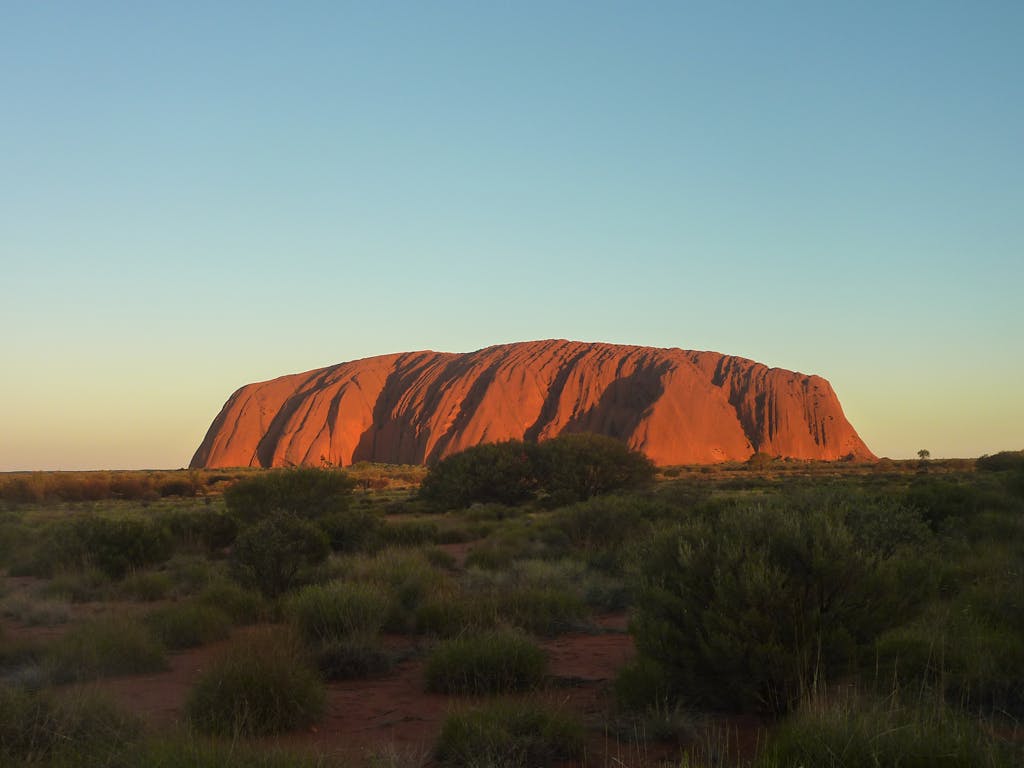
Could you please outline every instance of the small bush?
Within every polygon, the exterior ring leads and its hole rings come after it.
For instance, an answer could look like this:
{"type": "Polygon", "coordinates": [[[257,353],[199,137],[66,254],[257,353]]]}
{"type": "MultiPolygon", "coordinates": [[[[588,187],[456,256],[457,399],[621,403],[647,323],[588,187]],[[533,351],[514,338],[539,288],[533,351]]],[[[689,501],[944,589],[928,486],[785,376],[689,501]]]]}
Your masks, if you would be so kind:
{"type": "Polygon", "coordinates": [[[0,765],[89,766],[123,766],[126,754],[141,733],[141,724],[134,718],[122,712],[107,699],[95,693],[81,692],[58,699],[47,695],[13,690],[0,685],[0,765]]]}
{"type": "Polygon", "coordinates": [[[444,765],[469,768],[476,766],[501,766],[505,768],[540,768],[579,758],[583,751],[583,728],[579,721],[572,716],[546,708],[528,701],[503,701],[447,716],[435,747],[435,756],[444,765]]]}
{"type": "Polygon", "coordinates": [[[205,671],[191,692],[186,705],[186,714],[192,726],[202,733],[227,737],[256,737],[281,733],[309,725],[321,715],[325,701],[325,692],[321,680],[304,661],[304,653],[294,638],[278,633],[270,633],[250,639],[224,656],[205,671]]]}
{"type": "Polygon", "coordinates": [[[158,608],[147,615],[144,620],[158,639],[169,649],[176,650],[195,647],[226,638],[230,631],[231,621],[227,614],[221,610],[208,604],[197,602],[182,602],[158,608]]]}
{"type": "Polygon", "coordinates": [[[418,521],[405,521],[403,522],[393,522],[386,525],[382,531],[382,538],[386,545],[398,547],[418,547],[435,543],[439,535],[439,529],[435,523],[418,521]]]}
{"type": "Polygon", "coordinates": [[[323,757],[279,748],[271,748],[264,744],[251,745],[235,742],[223,743],[186,734],[182,736],[150,739],[133,751],[128,765],[134,768],[326,768],[334,764],[326,761],[323,757]]]}
{"type": "Polygon", "coordinates": [[[67,623],[71,616],[71,607],[66,600],[42,600],[32,599],[24,595],[18,595],[7,598],[0,606],[0,614],[14,620],[30,626],[51,626],[67,623]]]}
{"type": "Polygon", "coordinates": [[[429,656],[425,670],[427,691],[451,694],[486,694],[518,692],[536,688],[543,682],[546,666],[546,658],[543,650],[522,633],[505,630],[497,630],[480,634],[468,635],[441,642],[429,656]]]}
{"type": "Polygon", "coordinates": [[[307,642],[318,643],[338,641],[346,638],[374,636],[379,633],[388,613],[390,602],[389,595],[379,586],[356,583],[334,582],[330,584],[305,587],[288,601],[287,610],[300,634],[307,642]]]}
{"type": "Polygon", "coordinates": [[[159,515],[158,521],[169,533],[180,547],[210,553],[215,553],[231,545],[237,536],[239,526],[233,517],[206,509],[176,509],[159,515]]]}
{"type": "Polygon", "coordinates": [[[422,634],[444,637],[453,637],[469,632],[477,632],[495,627],[499,619],[498,601],[490,594],[464,594],[456,592],[447,592],[428,596],[417,608],[415,614],[415,631],[422,634]]]}
{"type": "Polygon", "coordinates": [[[165,648],[145,626],[131,620],[106,618],[93,620],[73,627],[51,644],[47,652],[46,665],[55,682],[66,682],[84,680],[107,676],[156,672],[166,668],[165,648]]]}
{"type": "Polygon", "coordinates": [[[230,562],[232,574],[244,585],[257,587],[266,597],[274,598],[299,585],[307,579],[311,568],[325,561],[330,551],[326,535],[316,526],[285,513],[279,513],[271,516],[240,534],[232,550],[230,562]]]}
{"type": "Polygon", "coordinates": [[[230,617],[234,623],[242,625],[255,623],[264,617],[267,609],[265,601],[259,594],[245,589],[234,582],[226,581],[215,581],[208,584],[195,598],[199,603],[210,606],[222,611],[230,617]]]}
{"type": "Polygon", "coordinates": [[[104,573],[94,568],[88,568],[78,571],[63,571],[55,574],[49,582],[40,586],[38,594],[43,597],[68,599],[75,603],[89,602],[109,599],[115,591],[114,586],[109,577],[104,573]]]}
{"type": "Polygon", "coordinates": [[[317,521],[328,537],[331,549],[336,552],[350,553],[375,551],[380,548],[385,523],[377,513],[365,510],[347,510],[330,514],[317,521]]]}
{"type": "Polygon", "coordinates": [[[972,722],[941,706],[903,708],[895,703],[853,702],[805,708],[785,721],[774,734],[757,764],[758,768],[799,768],[804,765],[819,768],[876,768],[880,766],[898,766],[910,768],[1011,768],[1023,754],[1015,756],[972,722]]]}

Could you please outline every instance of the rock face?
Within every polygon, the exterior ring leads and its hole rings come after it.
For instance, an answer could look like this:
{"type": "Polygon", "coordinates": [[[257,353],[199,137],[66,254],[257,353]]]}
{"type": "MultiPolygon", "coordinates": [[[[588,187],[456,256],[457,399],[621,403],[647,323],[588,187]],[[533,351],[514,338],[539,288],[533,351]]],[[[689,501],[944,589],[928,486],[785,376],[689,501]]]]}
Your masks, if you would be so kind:
{"type": "Polygon", "coordinates": [[[567,432],[595,432],[619,438],[660,465],[745,460],[756,451],[802,459],[875,458],[846,419],[836,396],[826,379],[765,366],[747,359],[707,352],[551,340],[494,346],[463,355],[425,351],[374,357],[244,386],[229,397],[191,461],[192,468],[334,464],[341,466],[360,461],[416,464],[430,462],[478,444],[509,439],[543,440],[567,432]]]}

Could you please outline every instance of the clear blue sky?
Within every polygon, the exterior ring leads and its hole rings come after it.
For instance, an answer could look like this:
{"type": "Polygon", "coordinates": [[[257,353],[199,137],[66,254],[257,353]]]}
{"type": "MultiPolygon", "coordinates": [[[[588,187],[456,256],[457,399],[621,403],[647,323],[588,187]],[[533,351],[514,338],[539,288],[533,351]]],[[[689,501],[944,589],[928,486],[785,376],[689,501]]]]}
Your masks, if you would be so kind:
{"type": "Polygon", "coordinates": [[[467,351],[502,342],[556,338],[715,350],[829,378],[860,435],[879,456],[971,456],[1024,446],[1024,3],[1018,2],[365,2],[4,2],[0,11],[0,226],[0,470],[185,466],[228,394],[244,383],[376,354],[419,349],[467,351]]]}

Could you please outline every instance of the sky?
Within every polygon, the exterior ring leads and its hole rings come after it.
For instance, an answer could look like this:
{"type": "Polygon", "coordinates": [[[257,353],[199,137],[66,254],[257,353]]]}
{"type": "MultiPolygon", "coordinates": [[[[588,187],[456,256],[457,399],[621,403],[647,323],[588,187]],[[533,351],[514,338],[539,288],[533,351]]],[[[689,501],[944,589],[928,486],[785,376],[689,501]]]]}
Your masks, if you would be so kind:
{"type": "Polygon", "coordinates": [[[1018,0],[857,2],[448,2],[61,2],[0,2],[0,470],[182,468],[229,395],[242,384],[379,354],[414,350],[469,351],[499,343],[554,338],[717,351],[828,378],[859,435],[878,456],[968,457],[1024,447],[1024,4],[1018,0]]]}

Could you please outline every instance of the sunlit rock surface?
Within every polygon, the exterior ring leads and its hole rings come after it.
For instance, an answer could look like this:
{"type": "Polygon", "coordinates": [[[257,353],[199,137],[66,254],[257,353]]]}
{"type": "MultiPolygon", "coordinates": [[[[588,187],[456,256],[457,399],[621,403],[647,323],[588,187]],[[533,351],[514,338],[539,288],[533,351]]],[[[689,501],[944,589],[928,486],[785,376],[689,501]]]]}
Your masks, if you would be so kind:
{"type": "Polygon", "coordinates": [[[746,359],[710,352],[551,340],[499,345],[464,354],[422,351],[367,358],[241,387],[228,399],[192,459],[191,468],[348,464],[360,461],[418,464],[433,461],[477,444],[510,439],[544,440],[567,432],[595,432],[617,437],[662,465],[744,460],[756,451],[801,459],[875,458],[847,420],[831,385],[821,377],[773,368],[746,359]]]}

